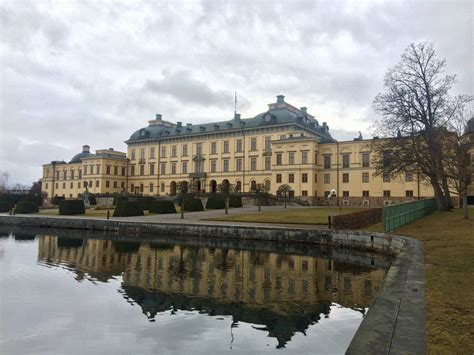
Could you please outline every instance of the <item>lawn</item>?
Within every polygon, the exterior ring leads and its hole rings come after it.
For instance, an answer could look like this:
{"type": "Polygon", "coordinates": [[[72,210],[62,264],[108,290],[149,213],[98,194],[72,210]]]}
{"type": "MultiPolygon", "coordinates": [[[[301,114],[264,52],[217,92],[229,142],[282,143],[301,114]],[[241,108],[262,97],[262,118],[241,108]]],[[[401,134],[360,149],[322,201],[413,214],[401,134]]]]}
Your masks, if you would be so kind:
{"type": "MultiPolygon", "coordinates": [[[[462,209],[457,209],[450,212],[437,212],[429,216],[397,229],[391,233],[412,237],[420,240],[424,243],[427,316],[428,348],[430,354],[442,354],[455,353],[472,354],[474,350],[474,209],[470,210],[471,220],[462,220],[462,209]]],[[[381,225],[375,225],[368,229],[380,231],[381,225]]]]}
{"type": "Polygon", "coordinates": [[[223,221],[246,222],[274,223],[291,224],[327,224],[329,215],[335,215],[340,213],[345,214],[355,212],[361,210],[361,208],[342,208],[341,210],[338,208],[328,208],[324,207],[318,208],[298,208],[266,212],[265,212],[263,207],[263,211],[250,214],[242,214],[209,219],[210,220],[223,221]]]}
{"type": "MultiPolygon", "coordinates": [[[[107,217],[107,210],[103,210],[87,209],[85,214],[83,215],[78,215],[81,216],[105,218],[107,217]]],[[[56,209],[41,209],[39,210],[39,214],[46,215],[59,215],[59,211],[56,207],[56,209]]],[[[114,216],[113,215],[114,209],[110,209],[110,217],[114,216]]],[[[144,211],[145,216],[146,215],[153,215],[153,213],[149,213],[148,211],[144,211]]]]}

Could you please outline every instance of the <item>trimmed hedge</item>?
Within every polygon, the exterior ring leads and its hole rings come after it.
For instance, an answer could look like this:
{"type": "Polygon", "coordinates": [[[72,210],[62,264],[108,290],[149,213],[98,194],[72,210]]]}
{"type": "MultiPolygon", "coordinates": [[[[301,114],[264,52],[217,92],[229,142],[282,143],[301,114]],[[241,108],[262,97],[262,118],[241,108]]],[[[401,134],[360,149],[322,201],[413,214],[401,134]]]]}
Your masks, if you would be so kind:
{"type": "Polygon", "coordinates": [[[130,200],[134,201],[135,199],[139,203],[143,210],[149,210],[151,205],[155,199],[154,197],[150,196],[145,196],[141,197],[132,197],[130,200]]]}
{"type": "Polygon", "coordinates": [[[38,206],[36,202],[34,201],[19,201],[16,206],[15,211],[15,213],[22,214],[34,213],[39,212],[38,206]]]}
{"type": "Polygon", "coordinates": [[[59,215],[72,215],[85,214],[85,209],[83,200],[64,200],[60,202],[59,207],[59,215]]]}
{"type": "Polygon", "coordinates": [[[176,213],[176,209],[173,201],[167,200],[158,200],[154,199],[150,204],[149,208],[149,212],[153,213],[164,214],[176,213]]]}
{"type": "Polygon", "coordinates": [[[97,204],[96,197],[95,195],[91,194],[89,197],[90,206],[91,205],[95,205],[97,204]]]}
{"type": "Polygon", "coordinates": [[[231,194],[229,198],[229,207],[237,208],[242,207],[242,199],[240,195],[235,194],[231,194]]]}
{"type": "Polygon", "coordinates": [[[15,203],[11,200],[0,200],[0,212],[8,212],[13,208],[15,203]]]}
{"type": "Polygon", "coordinates": [[[52,200],[52,204],[55,205],[60,205],[61,202],[65,200],[65,197],[61,196],[54,196],[52,200]]]}
{"type": "Polygon", "coordinates": [[[205,208],[208,209],[225,209],[225,197],[220,195],[210,195],[207,201],[205,208]]]}
{"type": "Polygon", "coordinates": [[[335,229],[354,229],[366,227],[377,223],[381,222],[383,217],[383,208],[375,208],[356,212],[348,214],[338,215],[333,218],[333,224],[335,229]]]}
{"type": "Polygon", "coordinates": [[[144,216],[144,212],[142,207],[139,202],[140,201],[131,201],[123,199],[118,199],[116,208],[115,208],[113,216],[116,217],[140,216],[144,216]]]}
{"type": "Polygon", "coordinates": [[[204,207],[200,198],[185,198],[185,200],[184,211],[189,212],[200,211],[204,211],[204,207]]]}

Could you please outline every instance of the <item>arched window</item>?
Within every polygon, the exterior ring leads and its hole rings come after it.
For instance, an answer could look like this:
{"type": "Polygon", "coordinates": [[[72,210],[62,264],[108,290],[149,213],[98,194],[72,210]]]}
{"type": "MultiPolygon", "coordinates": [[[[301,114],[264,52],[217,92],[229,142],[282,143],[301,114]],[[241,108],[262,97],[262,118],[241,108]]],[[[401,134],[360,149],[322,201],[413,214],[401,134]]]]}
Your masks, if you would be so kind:
{"type": "Polygon", "coordinates": [[[271,184],[270,180],[265,180],[264,184],[265,186],[265,191],[269,192],[270,190],[271,184]]]}
{"type": "Polygon", "coordinates": [[[241,181],[237,181],[236,184],[236,191],[241,192],[242,190],[242,185],[241,181]]]}
{"type": "Polygon", "coordinates": [[[251,182],[251,188],[250,186],[251,191],[255,191],[257,186],[256,182],[257,181],[253,180],[251,182]]]}

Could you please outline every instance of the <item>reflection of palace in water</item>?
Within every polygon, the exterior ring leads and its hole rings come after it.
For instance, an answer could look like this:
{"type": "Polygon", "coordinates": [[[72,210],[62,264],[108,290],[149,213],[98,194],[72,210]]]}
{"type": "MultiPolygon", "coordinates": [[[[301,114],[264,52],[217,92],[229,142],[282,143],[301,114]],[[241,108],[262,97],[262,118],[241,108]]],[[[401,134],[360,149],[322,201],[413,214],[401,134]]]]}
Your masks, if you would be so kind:
{"type": "Polygon", "coordinates": [[[269,252],[159,244],[155,243],[133,243],[94,239],[75,239],[44,236],[39,239],[38,260],[51,264],[62,264],[74,269],[79,278],[90,277],[95,280],[106,281],[115,276],[123,276],[124,297],[138,303],[151,321],[157,313],[173,309],[191,309],[203,311],[209,314],[233,315],[234,320],[265,325],[271,336],[277,337],[281,347],[290,340],[295,331],[304,331],[311,324],[317,322],[321,314],[328,314],[330,304],[334,302],[346,307],[361,309],[369,306],[381,283],[385,270],[348,265],[332,260],[308,256],[280,254],[269,252]]]}

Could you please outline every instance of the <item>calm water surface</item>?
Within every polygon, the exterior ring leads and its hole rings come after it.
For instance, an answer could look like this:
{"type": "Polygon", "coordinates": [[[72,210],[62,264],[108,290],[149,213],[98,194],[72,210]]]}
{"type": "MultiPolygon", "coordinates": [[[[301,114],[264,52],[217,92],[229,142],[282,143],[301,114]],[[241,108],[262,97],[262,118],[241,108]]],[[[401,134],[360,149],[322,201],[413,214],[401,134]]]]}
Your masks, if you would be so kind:
{"type": "Polygon", "coordinates": [[[215,248],[153,242],[135,243],[111,239],[72,238],[64,231],[62,236],[48,234],[45,230],[34,233],[20,231],[0,233],[0,354],[124,354],[141,353],[180,354],[261,353],[265,352],[288,353],[344,353],[381,283],[386,269],[373,266],[354,266],[328,258],[255,250],[215,248]]]}

